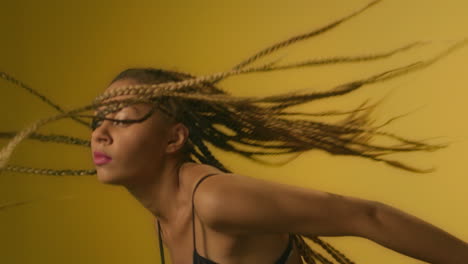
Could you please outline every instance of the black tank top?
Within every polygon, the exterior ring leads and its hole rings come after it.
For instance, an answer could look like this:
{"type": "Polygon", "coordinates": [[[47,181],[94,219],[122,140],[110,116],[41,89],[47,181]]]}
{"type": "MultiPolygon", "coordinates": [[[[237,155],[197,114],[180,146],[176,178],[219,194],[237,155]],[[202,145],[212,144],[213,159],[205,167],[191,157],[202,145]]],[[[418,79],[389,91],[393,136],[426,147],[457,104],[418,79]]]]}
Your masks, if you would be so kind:
{"type": "MultiPolygon", "coordinates": [[[[218,264],[218,263],[199,255],[196,249],[195,228],[195,223],[194,218],[195,220],[194,196],[195,192],[199,185],[202,181],[209,177],[217,174],[218,173],[213,173],[204,176],[203,178],[198,181],[193,191],[192,196],[192,225],[193,243],[194,247],[193,254],[193,264],[218,264]]],[[[283,253],[279,258],[274,264],[285,264],[291,254],[292,250],[292,242],[293,238],[290,233],[288,243],[286,248],[283,253]]],[[[161,231],[159,221],[158,219],[158,226],[159,234],[158,232],[160,252],[161,264],[165,264],[164,253],[162,245],[161,231]]]]}

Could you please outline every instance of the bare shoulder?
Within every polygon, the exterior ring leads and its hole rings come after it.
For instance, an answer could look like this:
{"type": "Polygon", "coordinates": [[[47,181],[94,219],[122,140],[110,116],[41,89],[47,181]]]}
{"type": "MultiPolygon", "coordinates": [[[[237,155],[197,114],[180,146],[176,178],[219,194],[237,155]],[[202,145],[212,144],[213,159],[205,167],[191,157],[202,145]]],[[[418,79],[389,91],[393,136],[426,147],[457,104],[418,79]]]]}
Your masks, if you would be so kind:
{"type": "Polygon", "coordinates": [[[215,167],[205,164],[200,164],[191,162],[183,165],[180,170],[179,176],[180,184],[181,188],[184,193],[184,196],[191,197],[195,188],[196,184],[205,176],[209,174],[224,174],[222,171],[215,167]]]}
{"type": "Polygon", "coordinates": [[[194,194],[194,201],[199,217],[209,223],[216,224],[216,220],[220,220],[220,213],[225,212],[224,207],[231,211],[239,210],[241,206],[243,206],[242,202],[248,201],[254,203],[262,202],[261,196],[267,195],[271,197],[276,196],[282,196],[289,191],[300,191],[300,189],[294,186],[276,183],[247,176],[238,174],[221,172],[208,178],[199,186],[194,194]]]}
{"type": "Polygon", "coordinates": [[[375,203],[371,201],[327,192],[264,180],[237,174],[222,173],[206,178],[198,187],[194,195],[194,203],[198,218],[211,228],[223,232],[242,234],[263,233],[293,233],[314,236],[356,235],[356,227],[374,220],[372,218],[375,203]]]}
{"type": "Polygon", "coordinates": [[[215,167],[210,165],[205,164],[201,164],[193,162],[189,162],[184,164],[183,163],[180,173],[184,178],[188,178],[193,179],[197,177],[201,177],[204,175],[211,173],[222,173],[222,171],[215,167]]]}

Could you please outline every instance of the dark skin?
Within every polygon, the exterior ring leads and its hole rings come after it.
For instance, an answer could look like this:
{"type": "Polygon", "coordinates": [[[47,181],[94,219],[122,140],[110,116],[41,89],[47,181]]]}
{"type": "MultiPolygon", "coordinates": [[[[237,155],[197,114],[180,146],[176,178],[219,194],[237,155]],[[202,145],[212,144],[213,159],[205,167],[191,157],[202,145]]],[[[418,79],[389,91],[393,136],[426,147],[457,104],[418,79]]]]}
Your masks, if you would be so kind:
{"type": "MultiPolygon", "coordinates": [[[[122,185],[161,222],[164,245],[169,249],[174,264],[191,263],[193,251],[191,195],[196,184],[205,174],[220,173],[205,180],[198,188],[195,195],[197,248],[199,254],[219,263],[273,263],[286,248],[288,232],[308,236],[357,236],[366,238],[402,254],[432,263],[456,264],[468,263],[468,247],[467,243],[424,221],[392,207],[378,202],[293,186],[265,181],[242,175],[224,173],[211,166],[186,162],[181,150],[188,138],[188,130],[184,125],[173,120],[159,112],[155,112],[149,119],[141,123],[125,125],[105,120],[92,134],[92,150],[104,152],[113,158],[110,163],[97,166],[98,179],[103,183],[122,185]]],[[[142,104],[133,109],[124,109],[109,116],[115,119],[136,119],[149,110],[151,106],[142,104]]],[[[129,79],[116,81],[108,89],[136,83],[129,79]]],[[[295,248],[287,264],[301,264],[295,248]]],[[[122,96],[116,99],[126,99],[122,96]]]]}
{"type": "MultiPolygon", "coordinates": [[[[161,222],[164,245],[169,249],[173,263],[190,263],[193,254],[191,207],[191,195],[197,181],[206,174],[223,172],[213,167],[184,161],[180,151],[188,135],[188,130],[184,125],[175,122],[160,112],[157,112],[144,122],[132,124],[121,124],[117,122],[105,121],[92,133],[91,144],[92,151],[98,151],[112,157],[112,161],[108,164],[96,166],[98,179],[103,183],[123,186],[146,208],[161,222]]],[[[221,263],[243,263],[238,259],[226,259],[226,255],[230,254],[243,257],[245,263],[273,263],[286,247],[288,237],[286,233],[280,234],[268,234],[245,236],[221,234],[211,229],[196,215],[197,250],[201,255],[221,263]]],[[[107,117],[115,119],[138,119],[152,108],[148,105],[140,104],[134,107],[124,109],[107,117]]],[[[124,85],[136,84],[130,80],[121,80],[112,84],[108,89],[124,85]]],[[[294,264],[301,263],[295,249],[287,264],[294,264]]],[[[126,95],[114,99],[127,99],[126,95]]]]}
{"type": "MultiPolygon", "coordinates": [[[[198,214],[199,208],[205,204],[203,202],[200,206],[198,199],[195,199],[195,206],[196,210],[195,219],[195,226],[197,250],[200,255],[206,257],[219,263],[274,263],[280,256],[287,246],[288,238],[287,233],[265,233],[261,234],[257,233],[248,234],[224,233],[205,223],[198,214]],[[240,256],[237,258],[233,258],[228,256],[240,256]]],[[[185,163],[181,169],[180,173],[181,185],[181,203],[177,217],[172,222],[160,221],[162,227],[163,241],[165,245],[169,250],[173,263],[191,263],[193,250],[192,235],[192,218],[191,195],[196,183],[205,175],[212,173],[219,173],[219,175],[212,176],[210,179],[216,177],[229,177],[234,174],[223,174],[223,172],[211,166],[192,163],[185,163]]],[[[298,264],[302,263],[295,248],[288,260],[287,264],[298,264]]],[[[207,179],[197,188],[196,197],[201,189],[207,179]]]]}

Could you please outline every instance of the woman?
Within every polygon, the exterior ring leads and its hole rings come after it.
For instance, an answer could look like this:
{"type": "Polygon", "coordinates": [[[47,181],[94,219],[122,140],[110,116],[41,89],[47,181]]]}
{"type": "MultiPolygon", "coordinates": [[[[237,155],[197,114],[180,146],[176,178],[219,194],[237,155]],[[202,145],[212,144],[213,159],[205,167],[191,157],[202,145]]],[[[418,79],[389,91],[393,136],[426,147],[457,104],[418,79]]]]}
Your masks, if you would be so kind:
{"type": "MultiPolygon", "coordinates": [[[[299,256],[314,258],[314,253],[299,252],[297,245],[302,246],[303,241],[291,234],[297,234],[317,240],[317,236],[358,236],[366,238],[406,255],[432,263],[465,263],[468,259],[468,244],[425,222],[385,204],[373,201],[263,181],[245,176],[229,173],[210,165],[194,163],[189,154],[193,152],[193,137],[189,128],[180,121],[186,115],[180,102],[169,100],[155,104],[133,104],[105,117],[95,119],[91,142],[98,178],[102,183],[124,185],[158,220],[158,230],[162,231],[163,242],[169,248],[173,263],[190,263],[193,255],[193,263],[301,263],[299,256]],[[133,124],[121,120],[141,120],[148,113],[152,113],[145,121],[133,124]],[[162,110],[151,111],[154,106],[162,110]]],[[[117,76],[105,92],[112,93],[116,88],[175,80],[183,74],[153,69],[129,69],[117,76]]],[[[329,247],[339,263],[351,263],[342,255],[329,247]]],[[[133,96],[123,95],[113,99],[128,99],[133,96]]]]}
{"type": "MultiPolygon", "coordinates": [[[[431,62],[410,65],[343,85],[323,93],[288,94],[261,98],[235,98],[216,87],[216,83],[229,75],[304,66],[300,63],[279,68],[273,63],[254,68],[246,68],[251,62],[285,45],[279,44],[234,67],[232,71],[199,79],[182,73],[151,69],[131,69],[120,74],[94,104],[37,123],[16,136],[0,153],[0,166],[6,170],[21,171],[22,167],[6,166],[9,156],[16,145],[42,125],[69,116],[81,123],[82,111],[96,108],[91,146],[99,180],[104,183],[123,185],[157,218],[165,245],[169,248],[174,263],[189,263],[193,261],[203,263],[300,263],[299,254],[309,263],[316,261],[328,263],[325,257],[307,248],[299,235],[308,237],[320,245],[339,263],[352,263],[345,256],[316,237],[350,235],[368,238],[384,246],[410,256],[434,263],[465,263],[467,258],[466,243],[424,222],[381,203],[312,190],[270,183],[231,173],[211,153],[206,143],[237,153],[254,160],[261,161],[260,156],[272,154],[300,153],[312,149],[321,149],[333,154],[360,156],[411,171],[422,171],[396,161],[383,158],[387,153],[437,149],[443,147],[404,139],[381,131],[367,123],[367,115],[371,107],[363,106],[348,112],[343,112],[348,118],[333,124],[320,123],[306,118],[296,119],[287,118],[307,115],[287,111],[289,107],[324,98],[347,94],[366,84],[383,81],[427,65],[431,62]],[[369,138],[386,136],[398,142],[394,145],[371,144],[369,138]]],[[[60,175],[93,173],[88,171],[27,170],[34,173],[60,175]]],[[[284,42],[289,43],[315,35],[331,28],[357,13],[319,30],[284,42]]],[[[413,46],[413,44],[379,56],[357,57],[353,60],[371,60],[385,57],[413,46]]],[[[45,137],[46,140],[82,144],[69,138],[45,137]]],[[[330,62],[353,61],[352,57],[330,62]]]]}

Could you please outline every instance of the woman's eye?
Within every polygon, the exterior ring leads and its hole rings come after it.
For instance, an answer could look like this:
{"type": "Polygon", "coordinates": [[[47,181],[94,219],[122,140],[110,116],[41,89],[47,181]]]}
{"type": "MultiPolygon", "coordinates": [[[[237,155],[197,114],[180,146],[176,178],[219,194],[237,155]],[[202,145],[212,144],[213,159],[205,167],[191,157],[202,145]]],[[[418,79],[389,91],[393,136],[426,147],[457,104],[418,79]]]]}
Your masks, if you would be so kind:
{"type": "Polygon", "coordinates": [[[103,122],[102,118],[94,117],[92,120],[91,124],[91,128],[93,131],[97,129],[102,123],[103,122]]]}
{"type": "MultiPolygon", "coordinates": [[[[104,120],[103,118],[95,117],[92,119],[91,126],[92,131],[96,130],[99,126],[101,126],[104,120]]],[[[113,126],[125,126],[129,124],[130,123],[125,121],[127,120],[121,120],[115,119],[111,121],[113,126]]]]}
{"type": "Polygon", "coordinates": [[[133,114],[132,113],[128,113],[128,109],[123,109],[112,116],[106,117],[106,118],[99,115],[94,116],[92,119],[91,124],[91,128],[93,131],[97,129],[100,125],[101,126],[104,121],[104,120],[108,120],[114,126],[121,126],[119,127],[127,126],[132,123],[128,120],[133,118],[129,117],[133,114]]]}
{"type": "Polygon", "coordinates": [[[115,126],[124,126],[128,124],[129,123],[125,121],[128,119],[129,119],[129,115],[125,109],[119,112],[113,117],[112,124],[115,126]]]}
{"type": "Polygon", "coordinates": [[[113,120],[112,123],[114,126],[123,126],[128,124],[128,123],[124,121],[126,120],[113,120]]]}

